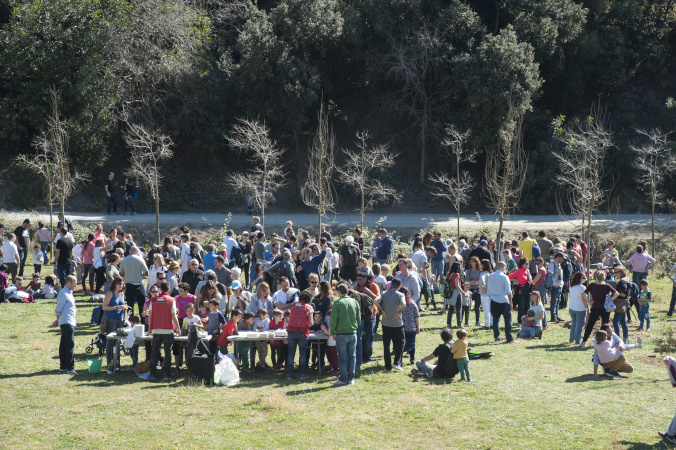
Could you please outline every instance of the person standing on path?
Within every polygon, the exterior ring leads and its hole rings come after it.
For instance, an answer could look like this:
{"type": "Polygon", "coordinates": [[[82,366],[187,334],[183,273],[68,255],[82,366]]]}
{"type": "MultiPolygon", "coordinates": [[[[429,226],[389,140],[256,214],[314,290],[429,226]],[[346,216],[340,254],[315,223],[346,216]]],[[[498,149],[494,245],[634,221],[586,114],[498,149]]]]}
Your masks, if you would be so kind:
{"type": "Polygon", "coordinates": [[[338,380],[334,381],[334,385],[341,386],[354,384],[356,356],[357,330],[361,320],[361,307],[357,301],[348,295],[349,287],[346,283],[340,283],[336,288],[341,297],[333,302],[330,326],[332,337],[336,342],[336,346],[339,362],[339,376],[338,380]]]}
{"type": "Polygon", "coordinates": [[[61,330],[61,336],[59,348],[60,372],[65,372],[70,375],[75,375],[77,374],[74,368],[74,329],[77,324],[76,319],[76,308],[73,291],[77,283],[76,277],[72,275],[68,275],[65,280],[63,287],[58,293],[55,311],[56,320],[49,326],[53,328],[59,326],[61,330]]]}
{"type": "Polygon", "coordinates": [[[501,316],[504,317],[506,342],[510,343],[514,341],[511,330],[512,326],[511,308],[512,300],[512,292],[509,279],[505,273],[506,265],[503,261],[496,263],[496,271],[488,276],[486,281],[488,297],[491,299],[491,314],[493,321],[493,328],[495,341],[500,340],[499,320],[501,316]]]}
{"type": "Polygon", "coordinates": [[[116,189],[114,177],[114,173],[110,172],[107,180],[104,187],[106,192],[107,214],[111,216],[111,207],[114,214],[119,214],[118,209],[116,193],[116,189]]]}
{"type": "Polygon", "coordinates": [[[378,298],[374,299],[374,303],[381,312],[382,316],[382,335],[384,351],[385,372],[390,373],[392,368],[402,371],[402,357],[405,340],[405,336],[401,314],[406,306],[405,297],[403,293],[399,292],[401,285],[401,280],[395,277],[391,283],[391,288],[378,298]],[[394,364],[392,361],[390,347],[392,341],[394,352],[394,364]]]}
{"type": "Polygon", "coordinates": [[[26,218],[21,225],[14,230],[14,234],[16,235],[16,244],[18,251],[20,259],[18,274],[19,276],[23,277],[24,273],[24,268],[25,264],[30,248],[30,229],[31,223],[30,219],[26,218]]]}

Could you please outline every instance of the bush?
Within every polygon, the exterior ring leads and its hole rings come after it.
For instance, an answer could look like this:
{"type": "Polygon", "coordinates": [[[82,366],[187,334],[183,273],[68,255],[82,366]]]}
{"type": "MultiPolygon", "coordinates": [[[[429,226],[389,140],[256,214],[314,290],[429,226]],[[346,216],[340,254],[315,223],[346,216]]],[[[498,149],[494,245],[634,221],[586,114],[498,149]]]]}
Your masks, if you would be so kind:
{"type": "Polygon", "coordinates": [[[668,322],[664,328],[658,332],[658,337],[654,341],[655,347],[655,351],[660,353],[660,355],[664,355],[666,353],[674,353],[676,350],[676,325],[668,322]]]}

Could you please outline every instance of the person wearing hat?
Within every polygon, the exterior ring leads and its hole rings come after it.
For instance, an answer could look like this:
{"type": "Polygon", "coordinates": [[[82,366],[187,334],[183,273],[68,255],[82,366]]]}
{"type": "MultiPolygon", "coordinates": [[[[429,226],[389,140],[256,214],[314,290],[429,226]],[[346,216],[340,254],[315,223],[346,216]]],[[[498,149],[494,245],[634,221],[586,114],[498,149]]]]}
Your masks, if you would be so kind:
{"type": "Polygon", "coordinates": [[[550,322],[560,322],[561,320],[558,316],[558,312],[563,286],[563,271],[561,265],[564,259],[564,253],[558,252],[554,255],[554,259],[549,264],[547,270],[547,278],[551,277],[552,283],[550,293],[551,297],[550,312],[550,322]]]}
{"type": "Polygon", "coordinates": [[[14,234],[16,235],[16,244],[19,254],[20,262],[18,270],[18,276],[23,276],[24,272],[24,268],[27,257],[30,247],[30,230],[31,222],[29,218],[26,218],[21,225],[14,230],[14,234]]]}
{"type": "Polygon", "coordinates": [[[397,278],[393,278],[390,289],[374,300],[374,303],[381,312],[382,316],[382,335],[384,351],[385,372],[390,373],[393,367],[402,372],[402,357],[405,340],[405,336],[401,314],[406,306],[405,295],[398,290],[401,286],[401,280],[397,278]],[[394,350],[394,360],[393,362],[390,347],[391,342],[394,350]]]}
{"type": "Polygon", "coordinates": [[[174,296],[178,294],[178,289],[179,279],[178,272],[181,266],[175,261],[170,261],[167,267],[168,270],[166,274],[166,281],[170,283],[170,295],[174,296]]]}
{"type": "Polygon", "coordinates": [[[245,311],[251,302],[251,298],[252,294],[249,292],[244,290],[242,283],[238,280],[236,280],[231,283],[232,294],[229,298],[228,305],[228,311],[230,312],[235,309],[239,309],[241,311],[245,311]]]}
{"type": "MultiPolygon", "coordinates": [[[[469,257],[467,261],[475,256],[481,261],[485,259],[492,261],[491,254],[487,247],[489,243],[485,240],[481,240],[478,247],[474,249],[469,253],[469,257]]],[[[492,262],[492,269],[494,269],[494,266],[492,262]]]]}

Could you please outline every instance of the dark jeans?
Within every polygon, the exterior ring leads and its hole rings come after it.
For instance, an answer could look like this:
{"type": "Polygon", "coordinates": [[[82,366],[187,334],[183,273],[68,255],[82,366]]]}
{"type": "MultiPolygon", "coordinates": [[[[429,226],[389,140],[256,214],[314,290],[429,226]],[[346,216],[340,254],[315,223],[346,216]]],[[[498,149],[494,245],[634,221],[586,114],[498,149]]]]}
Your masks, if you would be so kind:
{"type": "Polygon", "coordinates": [[[117,199],[116,194],[111,194],[110,196],[106,195],[107,211],[109,215],[111,212],[111,206],[113,211],[113,212],[117,213],[117,199]]]}
{"type": "Polygon", "coordinates": [[[462,318],[462,308],[460,303],[460,299],[458,297],[456,306],[448,305],[447,322],[447,326],[452,328],[453,326],[452,319],[454,311],[456,315],[457,326],[460,327],[462,318]]]}
{"type": "Polygon", "coordinates": [[[364,321],[362,318],[356,332],[356,347],[355,352],[356,356],[355,371],[359,371],[362,362],[363,354],[363,339],[364,325],[364,321]]]}
{"type": "Polygon", "coordinates": [[[144,307],[146,298],[147,298],[145,286],[144,285],[126,284],[126,301],[131,309],[130,315],[133,315],[134,306],[135,302],[138,306],[138,316],[140,317],[144,307]]]}
{"type": "Polygon", "coordinates": [[[590,316],[587,323],[584,334],[583,339],[583,343],[587,341],[593,330],[595,324],[599,318],[603,318],[602,319],[601,323],[610,323],[610,313],[603,308],[598,308],[592,307],[590,311],[590,316]]]}
{"type": "Polygon", "coordinates": [[[374,319],[363,319],[363,325],[362,352],[361,356],[362,358],[362,362],[366,362],[370,361],[373,353],[373,339],[374,319]]]}
{"type": "Polygon", "coordinates": [[[491,300],[491,313],[493,320],[494,339],[498,339],[500,336],[499,324],[500,316],[503,316],[505,324],[505,334],[507,342],[511,342],[513,340],[512,331],[512,320],[511,307],[510,303],[499,303],[491,300]]]}
{"type": "Polygon", "coordinates": [[[397,327],[390,327],[382,325],[383,334],[384,360],[386,370],[391,370],[393,365],[392,360],[392,356],[390,350],[390,343],[392,343],[394,352],[394,365],[402,366],[402,355],[405,342],[405,335],[403,326],[397,327]]]}
{"type": "Polygon", "coordinates": [[[44,260],[45,264],[49,264],[49,256],[47,250],[48,244],[49,246],[49,241],[42,241],[40,242],[41,250],[44,255],[44,260]]]}
{"type": "MultiPolygon", "coordinates": [[[[112,361],[118,364],[116,360],[116,355],[114,355],[114,349],[116,340],[112,339],[106,339],[106,357],[107,365],[110,365],[112,361]]],[[[114,332],[119,328],[123,326],[123,321],[109,318],[106,323],[106,334],[114,332]]]]}
{"type": "Polygon", "coordinates": [[[60,368],[62,369],[69,370],[74,369],[74,326],[68,324],[60,325],[61,331],[61,335],[59,349],[60,368]]]}
{"type": "Polygon", "coordinates": [[[71,264],[57,264],[57,271],[59,280],[61,284],[61,287],[65,286],[65,280],[67,276],[72,274],[72,268],[71,264]]]}
{"type": "Polygon", "coordinates": [[[620,324],[622,327],[622,331],[623,341],[626,341],[629,335],[628,332],[628,328],[626,318],[626,313],[614,313],[613,322],[614,331],[618,335],[620,335],[620,324]]]}
{"type": "Polygon", "coordinates": [[[134,200],[130,198],[128,201],[125,197],[124,204],[124,211],[125,215],[127,213],[127,209],[129,208],[131,212],[135,213],[134,200]]]}
{"type": "Polygon", "coordinates": [[[481,292],[477,291],[476,292],[472,292],[472,299],[474,303],[474,310],[475,314],[476,324],[480,324],[481,308],[481,298],[480,293],[481,292]]]}
{"type": "Polygon", "coordinates": [[[529,306],[529,300],[527,295],[521,294],[517,294],[515,295],[518,307],[518,313],[517,322],[520,322],[522,317],[527,314],[529,306]]]}
{"type": "Polygon", "coordinates": [[[105,266],[101,266],[103,267],[96,268],[95,271],[96,282],[95,285],[95,294],[99,294],[102,288],[106,281],[105,268],[106,270],[105,266]]]}
{"type": "Polygon", "coordinates": [[[157,362],[159,358],[161,345],[164,345],[164,354],[163,369],[166,377],[171,377],[171,361],[172,347],[174,340],[174,334],[153,334],[151,360],[151,376],[155,378],[157,362]]]}
{"type": "Polygon", "coordinates": [[[86,289],[86,282],[89,277],[90,292],[93,291],[95,273],[93,268],[93,264],[83,264],[82,269],[82,278],[81,282],[83,289],[86,289]]]}
{"type": "Polygon", "coordinates": [[[676,306],[676,285],[674,285],[672,289],[672,293],[669,310],[667,314],[672,315],[676,306]]]}
{"type": "Polygon", "coordinates": [[[24,268],[26,261],[28,253],[28,249],[18,249],[18,251],[20,259],[20,264],[19,268],[18,275],[23,277],[24,273],[24,268]]]}

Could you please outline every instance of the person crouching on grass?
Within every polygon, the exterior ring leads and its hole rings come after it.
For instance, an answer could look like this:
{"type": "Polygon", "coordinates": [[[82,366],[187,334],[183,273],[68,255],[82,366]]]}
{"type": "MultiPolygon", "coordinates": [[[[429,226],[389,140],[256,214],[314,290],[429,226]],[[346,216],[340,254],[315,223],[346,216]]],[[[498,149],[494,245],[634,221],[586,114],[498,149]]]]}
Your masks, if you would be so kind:
{"type": "MultiPolygon", "coordinates": [[[[621,372],[628,373],[633,373],[633,366],[627,362],[623,352],[636,348],[642,348],[642,342],[641,338],[637,338],[637,344],[626,345],[621,342],[614,348],[609,335],[608,331],[600,330],[596,332],[595,337],[592,341],[595,349],[598,354],[598,360],[600,364],[606,370],[606,374],[611,371],[611,376],[618,376],[614,374],[621,372]]],[[[597,377],[596,373],[594,376],[597,377]]]]}

